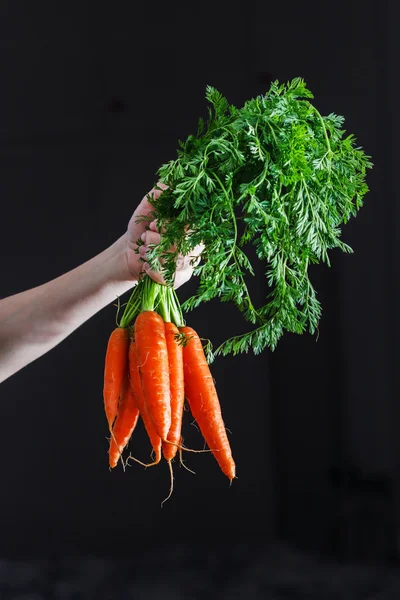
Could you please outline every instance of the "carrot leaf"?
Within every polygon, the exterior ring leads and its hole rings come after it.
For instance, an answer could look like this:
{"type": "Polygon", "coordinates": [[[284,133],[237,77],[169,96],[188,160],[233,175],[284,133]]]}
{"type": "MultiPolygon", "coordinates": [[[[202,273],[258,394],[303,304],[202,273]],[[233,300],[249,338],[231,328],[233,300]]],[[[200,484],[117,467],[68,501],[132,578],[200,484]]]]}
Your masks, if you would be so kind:
{"type": "Polygon", "coordinates": [[[207,87],[206,97],[211,106],[207,123],[200,119],[198,133],[181,142],[175,159],[160,167],[157,178],[169,187],[153,203],[159,227],[165,230],[161,243],[150,250],[149,263],[155,270],[162,256],[165,282],[172,284],[178,254],[188,255],[201,242],[205,246],[201,263],[194,268],[199,281],[196,293],[182,305],[188,311],[214,298],[234,303],[252,327],[250,331],[225,341],[214,354],[235,354],[252,350],[257,354],[267,347],[274,349],[285,331],[300,334],[306,331],[316,333],[321,314],[321,306],[309,276],[309,266],[315,263],[330,263],[332,250],[337,249],[347,253],[353,251],[341,238],[341,226],[356,215],[368,190],[365,173],[372,167],[370,159],[343,128],[344,118],[333,113],[323,117],[311,102],[313,95],[301,77],[285,84],[273,83],[266,94],[249,100],[240,108],[233,107],[215,88],[207,87]],[[263,263],[268,289],[264,305],[255,307],[247,284],[255,269],[248,255],[249,244],[255,248],[257,259],[263,263]]]}

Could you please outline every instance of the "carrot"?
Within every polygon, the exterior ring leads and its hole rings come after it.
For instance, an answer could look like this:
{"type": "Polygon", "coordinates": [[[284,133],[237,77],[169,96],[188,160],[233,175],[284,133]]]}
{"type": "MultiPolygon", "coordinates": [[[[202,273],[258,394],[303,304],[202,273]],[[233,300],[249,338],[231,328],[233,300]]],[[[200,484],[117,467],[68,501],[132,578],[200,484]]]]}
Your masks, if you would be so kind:
{"type": "Polygon", "coordinates": [[[155,455],[154,461],[151,465],[160,463],[161,458],[161,439],[157,432],[146,407],[141,382],[135,342],[131,342],[129,349],[129,369],[131,385],[135,395],[136,404],[148,435],[155,455]]]}
{"type": "Polygon", "coordinates": [[[105,411],[110,431],[117,415],[118,407],[118,403],[124,376],[127,370],[128,358],[129,333],[127,328],[116,327],[112,332],[109,339],[106,353],[104,375],[104,379],[103,394],[105,411]]]}
{"type": "Polygon", "coordinates": [[[145,311],[140,313],[135,322],[135,340],[141,381],[145,403],[156,430],[162,441],[166,441],[171,424],[171,408],[168,353],[163,318],[154,311],[145,311]]]}
{"type": "Polygon", "coordinates": [[[208,366],[201,341],[196,332],[191,327],[183,327],[179,330],[189,338],[183,349],[185,395],[188,401],[192,414],[195,419],[206,442],[216,459],[223,473],[232,481],[235,477],[235,464],[232,457],[231,450],[221,412],[220,405],[213,379],[208,366]]]}
{"type": "Polygon", "coordinates": [[[162,447],[164,456],[167,461],[171,461],[175,456],[181,441],[181,432],[184,403],[184,386],[183,363],[182,345],[180,345],[174,336],[179,335],[179,330],[176,325],[170,322],[165,322],[165,333],[167,346],[169,366],[171,402],[171,425],[167,437],[168,443],[164,442],[162,447]]]}
{"type": "Polygon", "coordinates": [[[134,392],[130,382],[128,373],[126,373],[123,382],[119,402],[118,413],[114,424],[110,441],[109,456],[109,464],[112,469],[117,465],[118,461],[121,456],[124,449],[128,443],[135,428],[139,417],[139,411],[136,404],[134,392]]]}

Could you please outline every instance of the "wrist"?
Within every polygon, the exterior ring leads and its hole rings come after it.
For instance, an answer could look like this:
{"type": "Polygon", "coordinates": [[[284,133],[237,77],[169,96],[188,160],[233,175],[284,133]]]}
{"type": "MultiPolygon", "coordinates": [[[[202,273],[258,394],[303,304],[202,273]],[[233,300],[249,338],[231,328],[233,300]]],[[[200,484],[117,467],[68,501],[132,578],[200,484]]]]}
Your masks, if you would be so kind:
{"type": "Polygon", "coordinates": [[[122,284],[126,284],[130,287],[136,283],[139,278],[138,274],[133,273],[130,267],[127,254],[127,234],[124,234],[103,253],[106,255],[106,272],[109,283],[122,284]]]}

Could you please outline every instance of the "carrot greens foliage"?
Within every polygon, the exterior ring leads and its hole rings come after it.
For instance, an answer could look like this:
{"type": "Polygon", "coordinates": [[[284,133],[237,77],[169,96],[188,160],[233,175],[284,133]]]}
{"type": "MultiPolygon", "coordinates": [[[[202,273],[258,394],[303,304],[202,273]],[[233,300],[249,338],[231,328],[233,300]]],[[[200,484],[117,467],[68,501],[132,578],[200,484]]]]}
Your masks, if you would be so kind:
{"type": "Polygon", "coordinates": [[[345,253],[352,249],[341,240],[341,226],[358,213],[368,188],[365,179],[367,169],[373,165],[361,148],[356,146],[354,137],[343,130],[344,118],[333,113],[323,117],[310,101],[314,97],[301,78],[283,85],[276,81],[265,95],[251,99],[241,108],[233,107],[215,88],[207,87],[206,97],[210,105],[208,122],[200,120],[197,133],[180,142],[177,158],[162,166],[158,172],[159,180],[169,186],[153,204],[159,227],[166,228],[161,243],[150,251],[149,262],[153,269],[159,269],[159,256],[164,258],[163,272],[167,281],[172,281],[176,256],[181,253],[187,256],[200,241],[205,245],[201,263],[194,269],[199,278],[198,290],[182,307],[188,311],[215,297],[234,303],[252,325],[248,332],[225,341],[215,352],[223,354],[246,352],[251,349],[257,354],[267,347],[274,349],[284,331],[298,333],[315,332],[321,315],[321,306],[307,270],[312,263],[330,263],[329,251],[337,247],[345,253]],[[263,306],[254,306],[245,281],[255,272],[246,251],[253,244],[259,260],[263,262],[269,290],[263,306]]]}

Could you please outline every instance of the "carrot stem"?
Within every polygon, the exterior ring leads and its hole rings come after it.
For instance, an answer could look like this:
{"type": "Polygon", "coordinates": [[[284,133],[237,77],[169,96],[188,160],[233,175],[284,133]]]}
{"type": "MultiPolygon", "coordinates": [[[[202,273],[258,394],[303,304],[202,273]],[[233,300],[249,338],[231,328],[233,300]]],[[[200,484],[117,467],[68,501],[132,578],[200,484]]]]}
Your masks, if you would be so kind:
{"type": "Polygon", "coordinates": [[[156,300],[159,300],[158,296],[162,287],[161,285],[154,282],[150,277],[146,275],[143,280],[143,286],[141,292],[141,306],[140,308],[141,312],[148,311],[153,311],[157,308],[156,300]]]}
{"type": "Polygon", "coordinates": [[[165,323],[171,322],[170,305],[168,301],[169,291],[166,286],[162,286],[159,292],[158,299],[159,297],[159,303],[157,309],[160,315],[163,319],[165,323]]]}
{"type": "Polygon", "coordinates": [[[124,312],[121,318],[119,325],[122,329],[128,327],[140,311],[141,297],[142,289],[143,285],[143,281],[140,281],[134,288],[128,301],[125,307],[124,312]]]}
{"type": "Polygon", "coordinates": [[[124,328],[129,327],[141,311],[152,311],[158,308],[158,297],[163,286],[154,282],[147,274],[134,288],[128,301],[125,307],[124,312],[119,323],[119,327],[124,328]]]}
{"type": "Polygon", "coordinates": [[[169,293],[170,300],[171,316],[171,320],[178,328],[184,326],[184,320],[179,300],[176,293],[175,289],[170,288],[170,295],[169,293]]]}

